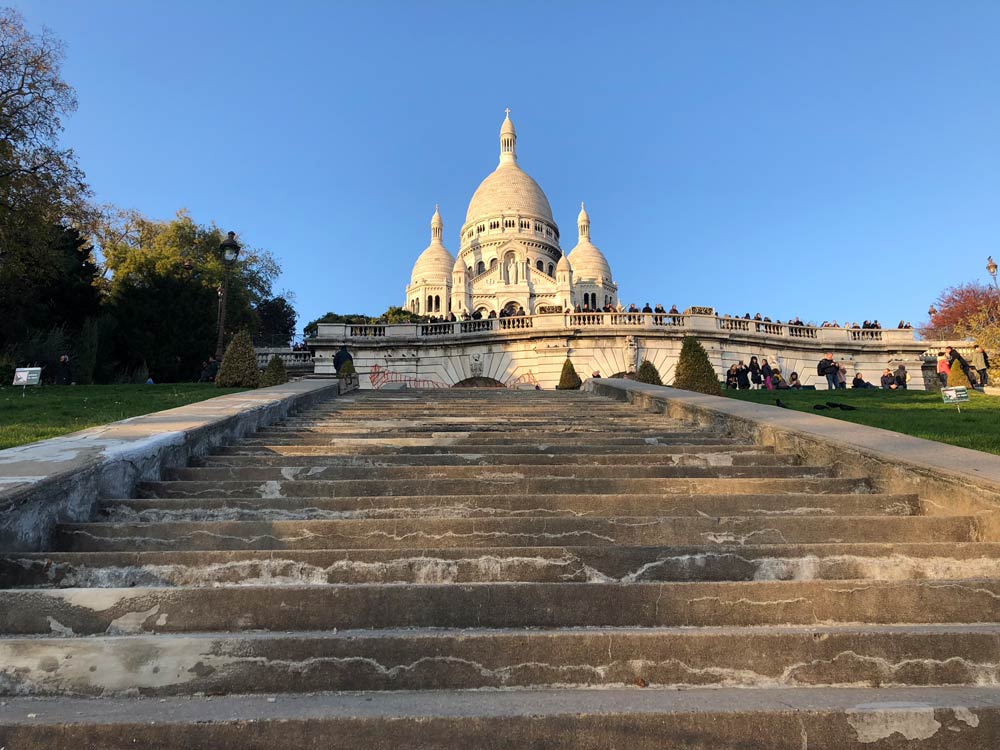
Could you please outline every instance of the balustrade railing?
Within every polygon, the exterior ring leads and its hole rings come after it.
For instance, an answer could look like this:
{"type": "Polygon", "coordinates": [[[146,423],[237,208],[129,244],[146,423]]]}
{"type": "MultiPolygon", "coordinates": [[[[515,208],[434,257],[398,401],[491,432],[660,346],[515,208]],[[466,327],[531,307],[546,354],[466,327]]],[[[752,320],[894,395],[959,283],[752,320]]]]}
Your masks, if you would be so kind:
{"type": "Polygon", "coordinates": [[[788,326],[788,336],[794,338],[802,338],[815,339],[818,337],[817,328],[805,326],[788,326]]]}
{"type": "Polygon", "coordinates": [[[494,319],[482,319],[478,320],[461,321],[459,325],[461,333],[469,333],[486,331],[490,331],[494,330],[494,319]]]}
{"type": "Polygon", "coordinates": [[[420,336],[433,336],[455,334],[455,324],[450,322],[446,323],[442,323],[424,324],[420,326],[420,336]]]}
{"type": "Polygon", "coordinates": [[[350,337],[384,337],[386,334],[386,325],[352,325],[350,328],[350,337]]]}
{"type": "Polygon", "coordinates": [[[793,325],[708,315],[693,315],[662,313],[622,312],[567,312],[508,317],[412,324],[320,324],[319,338],[357,339],[389,337],[395,339],[458,336],[469,334],[532,329],[543,331],[603,327],[611,327],[652,330],[668,328],[698,332],[717,330],[791,339],[810,339],[835,345],[839,342],[902,342],[912,338],[911,330],[852,329],[793,325]]]}
{"type": "Polygon", "coordinates": [[[754,321],[736,318],[717,318],[718,328],[722,330],[745,331],[751,331],[751,325],[754,321]]]}
{"type": "Polygon", "coordinates": [[[527,329],[533,327],[533,318],[528,316],[513,316],[511,317],[497,318],[500,330],[508,330],[527,329]]]}
{"type": "Polygon", "coordinates": [[[882,329],[848,329],[850,333],[850,337],[852,341],[882,341],[882,329]]]}

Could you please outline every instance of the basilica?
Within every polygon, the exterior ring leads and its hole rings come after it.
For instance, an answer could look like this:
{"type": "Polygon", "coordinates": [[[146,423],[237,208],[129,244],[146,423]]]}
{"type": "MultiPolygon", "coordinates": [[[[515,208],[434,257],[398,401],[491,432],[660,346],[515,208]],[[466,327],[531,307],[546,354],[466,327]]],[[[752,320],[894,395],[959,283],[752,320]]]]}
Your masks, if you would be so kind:
{"type": "Polygon", "coordinates": [[[502,314],[559,312],[577,307],[593,310],[618,305],[617,287],[604,254],[590,241],[590,219],[582,203],[578,219],[578,236],[576,246],[565,256],[560,245],[560,233],[543,189],[518,165],[516,147],[517,135],[508,111],[500,130],[499,166],[480,183],[471,198],[459,238],[457,258],[443,244],[443,221],[437,207],[431,220],[431,242],[415,262],[406,292],[406,308],[415,313],[443,317],[453,313],[457,319],[477,312],[483,317],[502,314]]]}

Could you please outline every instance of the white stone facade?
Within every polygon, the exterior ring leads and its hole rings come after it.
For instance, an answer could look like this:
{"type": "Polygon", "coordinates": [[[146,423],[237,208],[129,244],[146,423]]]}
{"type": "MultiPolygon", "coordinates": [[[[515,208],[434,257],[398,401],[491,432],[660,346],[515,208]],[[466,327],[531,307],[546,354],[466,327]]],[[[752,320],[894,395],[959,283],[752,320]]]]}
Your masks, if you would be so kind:
{"type": "Polygon", "coordinates": [[[559,230],[543,190],[517,163],[515,129],[508,112],[500,131],[500,157],[498,167],[483,180],[471,198],[461,231],[457,257],[452,256],[442,242],[443,223],[437,208],[431,222],[431,243],[416,260],[406,292],[406,308],[416,313],[443,317],[453,312],[458,319],[478,311],[484,319],[492,312],[513,314],[520,309],[526,314],[571,309],[578,305],[592,309],[618,305],[618,294],[607,259],[590,241],[590,218],[582,207],[578,219],[578,243],[566,257],[561,250],[559,230]]]}

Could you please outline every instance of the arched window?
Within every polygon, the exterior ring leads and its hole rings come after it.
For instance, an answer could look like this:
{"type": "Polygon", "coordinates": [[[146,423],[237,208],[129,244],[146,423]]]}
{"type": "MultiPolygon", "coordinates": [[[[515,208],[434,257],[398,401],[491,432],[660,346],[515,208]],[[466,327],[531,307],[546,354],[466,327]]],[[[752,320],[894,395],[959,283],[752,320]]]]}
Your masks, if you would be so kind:
{"type": "Polygon", "coordinates": [[[490,269],[492,269],[497,265],[498,261],[496,258],[492,258],[490,262],[490,269]]]}
{"type": "Polygon", "coordinates": [[[548,265],[548,274],[550,277],[554,276],[554,266],[551,262],[548,265]]]}
{"type": "Polygon", "coordinates": [[[433,297],[428,295],[427,300],[427,311],[428,313],[433,312],[433,297]]]}
{"type": "Polygon", "coordinates": [[[474,270],[472,266],[469,266],[467,270],[468,270],[468,274],[471,276],[474,274],[474,270]]]}
{"type": "Polygon", "coordinates": [[[436,312],[440,312],[440,297],[435,295],[434,300],[434,311],[436,312]]]}
{"type": "Polygon", "coordinates": [[[536,268],[540,271],[544,271],[544,264],[542,260],[538,260],[536,264],[536,268]]]}
{"type": "Polygon", "coordinates": [[[477,275],[482,273],[485,272],[486,268],[485,264],[483,261],[479,261],[477,265],[477,275]]]}
{"type": "Polygon", "coordinates": [[[414,299],[413,304],[413,312],[419,315],[420,311],[420,303],[419,299],[414,299]]]}

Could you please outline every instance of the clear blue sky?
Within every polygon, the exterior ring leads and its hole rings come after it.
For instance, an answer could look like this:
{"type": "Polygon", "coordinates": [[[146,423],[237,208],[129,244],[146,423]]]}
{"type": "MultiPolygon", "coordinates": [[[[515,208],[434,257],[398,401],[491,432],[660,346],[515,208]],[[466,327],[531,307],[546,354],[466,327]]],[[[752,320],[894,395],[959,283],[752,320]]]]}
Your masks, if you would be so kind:
{"type": "Polygon", "coordinates": [[[325,311],[377,313],[402,303],[412,264],[429,239],[429,218],[440,202],[447,245],[453,254],[471,192],[496,165],[500,122],[508,105],[518,129],[519,162],[547,192],[567,250],[575,243],[578,202],[587,201],[594,242],[607,254],[624,302],[714,305],[723,313],[761,312],[773,318],[924,320],[927,306],[945,286],[986,277],[986,256],[1000,251],[1000,2],[527,2],[423,2],[36,0],[16,4],[32,27],[47,25],[69,45],[63,75],[77,90],[81,107],[68,121],[64,141],[75,148],[98,199],[167,219],[180,207],[275,253],[284,269],[277,288],[294,291],[301,325],[325,311]]]}

